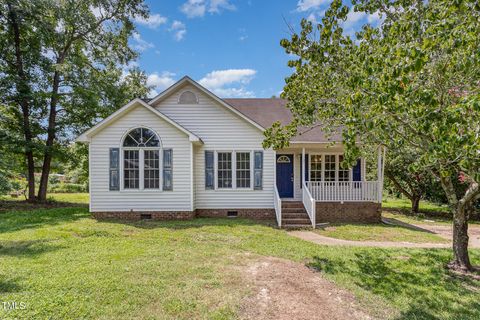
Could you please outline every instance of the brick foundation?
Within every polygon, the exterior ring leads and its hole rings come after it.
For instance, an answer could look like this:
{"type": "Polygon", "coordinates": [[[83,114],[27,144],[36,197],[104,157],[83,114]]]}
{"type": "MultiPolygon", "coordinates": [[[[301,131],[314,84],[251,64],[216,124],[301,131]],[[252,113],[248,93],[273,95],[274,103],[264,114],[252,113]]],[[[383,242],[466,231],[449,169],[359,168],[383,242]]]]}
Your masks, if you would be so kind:
{"type": "Polygon", "coordinates": [[[381,222],[381,204],[370,202],[346,202],[342,204],[335,202],[316,202],[316,223],[328,222],[333,223],[345,222],[348,223],[374,223],[381,222]]]}
{"type": "Polygon", "coordinates": [[[228,217],[228,212],[237,211],[238,217],[254,219],[259,220],[272,220],[276,217],[275,213],[275,209],[261,208],[255,209],[197,209],[196,211],[197,217],[228,217]]]}
{"type": "Polygon", "coordinates": [[[146,214],[150,214],[152,220],[187,220],[195,218],[195,212],[189,211],[170,211],[166,212],[156,211],[154,212],[93,212],[92,215],[97,219],[109,219],[132,220],[139,220],[142,218],[141,215],[146,214]]]}
{"type": "Polygon", "coordinates": [[[152,220],[188,220],[197,217],[227,217],[229,211],[236,211],[238,217],[260,220],[271,220],[275,219],[275,209],[269,209],[261,208],[259,209],[198,209],[195,211],[169,211],[161,212],[163,211],[141,212],[136,211],[130,212],[93,212],[92,215],[97,219],[109,219],[132,220],[140,220],[143,214],[150,214],[152,220]]]}

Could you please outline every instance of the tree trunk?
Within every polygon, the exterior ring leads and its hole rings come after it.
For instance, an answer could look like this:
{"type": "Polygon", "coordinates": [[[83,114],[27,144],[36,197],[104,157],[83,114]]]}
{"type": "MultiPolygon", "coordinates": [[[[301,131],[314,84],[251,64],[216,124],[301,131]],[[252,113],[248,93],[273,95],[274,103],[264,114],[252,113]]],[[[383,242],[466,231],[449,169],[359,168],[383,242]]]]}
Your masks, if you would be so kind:
{"type": "Polygon", "coordinates": [[[21,44],[20,29],[17,17],[17,13],[10,3],[8,3],[9,17],[14,39],[15,49],[15,65],[18,77],[17,86],[19,94],[19,103],[21,107],[22,115],[22,123],[25,142],[24,149],[24,154],[26,159],[27,165],[28,195],[27,200],[31,202],[35,201],[35,167],[32,142],[33,138],[30,123],[30,114],[29,95],[30,91],[27,82],[27,78],[24,71],[22,54],[21,51],[21,44]]]}
{"type": "Polygon", "coordinates": [[[52,94],[51,92],[50,110],[48,124],[46,145],[45,146],[45,150],[41,176],[38,194],[38,199],[41,201],[45,201],[47,196],[48,182],[49,175],[50,173],[52,156],[56,133],[56,121],[58,98],[58,92],[60,81],[60,75],[58,71],[55,71],[53,79],[52,94]]]}
{"type": "Polygon", "coordinates": [[[468,217],[465,204],[465,198],[469,191],[459,202],[454,188],[451,177],[445,177],[441,176],[440,179],[442,186],[446,194],[453,216],[453,261],[449,262],[449,267],[456,270],[467,271],[471,271],[472,267],[470,262],[468,250],[468,217]]]}
{"type": "Polygon", "coordinates": [[[411,201],[412,209],[412,213],[417,214],[419,213],[419,206],[421,198],[421,197],[415,194],[414,194],[412,198],[410,199],[411,201]]]}
{"type": "Polygon", "coordinates": [[[454,216],[453,223],[453,247],[454,257],[453,261],[449,265],[449,267],[456,270],[467,271],[473,270],[469,259],[468,246],[469,239],[468,232],[468,217],[466,213],[464,208],[458,208],[454,216]]]}

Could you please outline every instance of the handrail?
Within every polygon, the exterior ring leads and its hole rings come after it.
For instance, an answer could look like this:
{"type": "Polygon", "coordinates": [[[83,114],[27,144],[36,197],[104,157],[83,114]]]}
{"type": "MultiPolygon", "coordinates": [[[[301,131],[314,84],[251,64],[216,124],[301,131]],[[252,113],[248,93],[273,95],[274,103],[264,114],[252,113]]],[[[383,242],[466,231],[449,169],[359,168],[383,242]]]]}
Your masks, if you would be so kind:
{"type": "Polygon", "coordinates": [[[275,184],[274,189],[274,204],[277,221],[278,227],[281,227],[282,223],[282,214],[281,209],[282,211],[282,204],[281,199],[278,192],[277,186],[275,184]]]}
{"type": "Polygon", "coordinates": [[[312,228],[315,228],[316,224],[316,202],[314,198],[312,196],[308,187],[304,181],[302,184],[303,185],[302,190],[302,201],[305,208],[310,219],[312,224],[312,228]]]}
{"type": "Polygon", "coordinates": [[[379,202],[379,195],[378,195],[380,186],[378,181],[308,181],[306,184],[314,199],[319,202],[379,202]]]}

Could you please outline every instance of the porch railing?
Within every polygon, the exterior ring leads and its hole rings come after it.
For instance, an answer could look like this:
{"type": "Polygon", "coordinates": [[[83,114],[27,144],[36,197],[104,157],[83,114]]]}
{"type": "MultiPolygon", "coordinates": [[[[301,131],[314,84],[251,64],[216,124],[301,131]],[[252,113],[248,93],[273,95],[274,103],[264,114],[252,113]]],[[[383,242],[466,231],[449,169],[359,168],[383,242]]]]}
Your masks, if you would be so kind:
{"type": "Polygon", "coordinates": [[[303,183],[302,194],[302,201],[305,208],[312,224],[312,228],[315,228],[316,224],[316,202],[306,185],[304,181],[303,183]]]}
{"type": "Polygon", "coordinates": [[[317,181],[310,181],[306,182],[308,189],[315,200],[319,202],[379,202],[379,185],[377,181],[347,181],[341,182],[337,181],[333,182],[317,181]]]}
{"type": "Polygon", "coordinates": [[[282,202],[278,192],[277,186],[275,184],[274,189],[274,205],[276,216],[277,222],[279,227],[281,227],[282,221],[282,212],[281,214],[282,206],[282,202]]]}

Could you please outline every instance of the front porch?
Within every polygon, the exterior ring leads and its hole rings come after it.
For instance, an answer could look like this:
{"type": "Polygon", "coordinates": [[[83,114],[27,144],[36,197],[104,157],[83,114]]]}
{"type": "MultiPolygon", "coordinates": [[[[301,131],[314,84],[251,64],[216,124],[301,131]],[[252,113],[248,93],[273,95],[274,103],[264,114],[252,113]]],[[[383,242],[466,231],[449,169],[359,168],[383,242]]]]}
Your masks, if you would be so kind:
{"type": "Polygon", "coordinates": [[[365,159],[359,159],[353,168],[342,168],[340,164],[343,160],[343,148],[339,146],[328,147],[320,144],[296,145],[288,149],[277,151],[275,159],[276,176],[274,195],[274,200],[277,223],[279,227],[310,227],[315,228],[318,223],[333,222],[380,222],[380,215],[383,185],[383,177],[385,149],[380,146],[377,151],[376,180],[367,181],[367,167],[365,159]],[[296,207],[297,216],[292,217],[291,207],[296,207]],[[305,216],[301,216],[300,211],[304,212],[305,216]],[[297,203],[291,206],[287,203],[297,203]]]}

